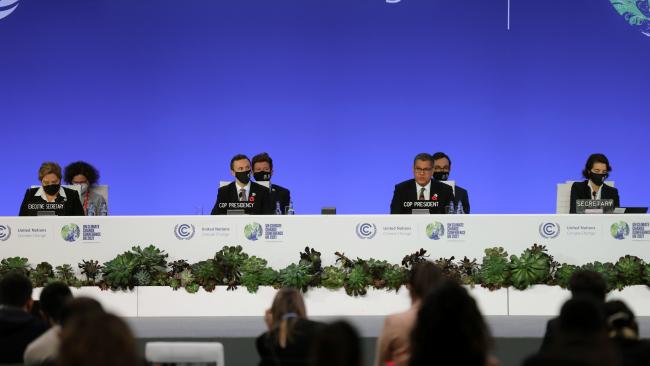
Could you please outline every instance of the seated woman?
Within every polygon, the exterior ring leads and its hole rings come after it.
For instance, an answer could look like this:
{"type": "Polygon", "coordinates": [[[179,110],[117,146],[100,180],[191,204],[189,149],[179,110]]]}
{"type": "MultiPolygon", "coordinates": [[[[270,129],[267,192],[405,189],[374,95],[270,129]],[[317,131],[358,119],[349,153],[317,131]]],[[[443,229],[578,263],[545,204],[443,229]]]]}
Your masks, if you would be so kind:
{"type": "Polygon", "coordinates": [[[28,189],[21,205],[19,215],[24,216],[52,215],[63,216],[83,216],[84,212],[77,192],[67,188],[61,187],[61,169],[58,164],[51,162],[45,162],[40,167],[38,176],[41,183],[41,187],[28,189]]]}
{"type": "Polygon", "coordinates": [[[606,156],[602,154],[597,153],[589,156],[582,174],[586,180],[582,182],[574,182],[571,188],[570,199],[570,213],[576,213],[576,199],[614,199],[614,207],[620,207],[618,190],[605,184],[604,183],[612,169],[606,156]]]}
{"type": "Polygon", "coordinates": [[[83,208],[86,216],[107,216],[107,205],[104,197],[91,190],[95,186],[99,179],[99,172],[91,165],[83,161],[79,161],[70,164],[65,167],[64,180],[69,184],[78,185],[80,188],[80,195],[83,208]]]}
{"type": "Polygon", "coordinates": [[[269,330],[256,339],[256,347],[261,360],[259,366],[309,365],[309,353],[317,333],[322,328],[322,324],[307,319],[305,307],[301,293],[294,289],[285,288],[278,291],[274,299],[271,309],[267,310],[265,320],[269,330]]]}

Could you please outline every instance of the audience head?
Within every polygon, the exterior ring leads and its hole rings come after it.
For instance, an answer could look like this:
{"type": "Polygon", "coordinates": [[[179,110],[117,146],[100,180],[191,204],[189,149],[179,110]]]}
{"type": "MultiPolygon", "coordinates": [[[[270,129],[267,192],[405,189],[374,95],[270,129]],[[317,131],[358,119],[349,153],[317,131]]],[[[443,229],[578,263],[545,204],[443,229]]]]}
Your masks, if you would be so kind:
{"type": "Polygon", "coordinates": [[[363,364],[362,359],[360,338],[358,333],[353,326],[344,321],[337,321],[324,327],[317,336],[311,354],[312,366],[328,366],[332,365],[343,366],[360,366],[363,364]]]}
{"type": "Polygon", "coordinates": [[[33,303],[32,296],[32,285],[30,280],[24,274],[17,272],[13,272],[3,276],[0,282],[0,305],[17,308],[21,308],[28,312],[30,311],[33,303]]]}
{"type": "Polygon", "coordinates": [[[602,302],[592,296],[586,295],[584,296],[580,295],[572,298],[565,302],[560,311],[559,322],[560,332],[567,334],[595,334],[605,330],[605,314],[602,302]]]}
{"type": "Polygon", "coordinates": [[[607,287],[604,278],[599,273],[592,271],[579,270],[572,275],[569,281],[569,285],[568,287],[574,297],[577,296],[590,296],[604,303],[607,292],[607,287]]]}
{"type": "Polygon", "coordinates": [[[96,300],[86,297],[76,297],[78,298],[73,298],[66,302],[61,312],[60,323],[63,327],[67,327],[69,324],[73,323],[76,318],[84,318],[100,314],[104,314],[104,310],[101,304],[96,300]]]}
{"type": "Polygon", "coordinates": [[[64,327],[61,336],[61,345],[57,364],[63,366],[140,366],[142,363],[137,354],[135,340],[127,324],[119,318],[113,315],[105,313],[96,313],[76,317],[64,327]]]}
{"type": "Polygon", "coordinates": [[[429,365],[433,362],[442,365],[451,365],[451,364],[484,366],[487,362],[490,343],[490,335],[487,327],[474,299],[470,296],[466,289],[454,282],[446,280],[434,288],[425,298],[419,311],[417,321],[411,336],[411,366],[429,365]]]}
{"type": "Polygon", "coordinates": [[[639,337],[639,332],[638,325],[635,319],[635,316],[631,309],[623,302],[618,300],[605,302],[605,313],[609,338],[637,340],[639,337]]]}
{"type": "Polygon", "coordinates": [[[306,318],[306,311],[302,295],[298,290],[289,288],[283,288],[277,292],[270,310],[267,314],[267,324],[270,329],[272,337],[277,338],[277,341],[282,348],[286,347],[287,343],[291,341],[296,322],[300,319],[306,318]]]}
{"type": "Polygon", "coordinates": [[[409,274],[407,286],[409,290],[411,298],[414,301],[423,299],[443,278],[441,269],[431,261],[423,261],[425,262],[420,262],[414,265],[409,274]]]}
{"type": "Polygon", "coordinates": [[[66,284],[59,282],[55,282],[47,285],[42,291],[40,295],[40,302],[41,310],[46,320],[51,324],[60,324],[62,311],[67,301],[73,297],[70,289],[66,284]]]}

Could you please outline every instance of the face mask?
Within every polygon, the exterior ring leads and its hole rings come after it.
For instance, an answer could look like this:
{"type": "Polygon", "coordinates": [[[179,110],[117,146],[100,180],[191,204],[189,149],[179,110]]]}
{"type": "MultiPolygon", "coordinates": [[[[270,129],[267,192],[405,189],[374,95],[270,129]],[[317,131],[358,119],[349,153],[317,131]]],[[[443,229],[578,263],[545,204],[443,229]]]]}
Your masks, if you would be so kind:
{"type": "Polygon", "coordinates": [[[260,172],[255,172],[253,175],[256,181],[270,181],[271,175],[271,173],[269,172],[262,171],[260,172]]]}
{"type": "Polygon", "coordinates": [[[608,174],[598,174],[591,172],[589,172],[589,178],[595,185],[600,186],[604,183],[605,180],[608,176],[608,174]]]}
{"type": "Polygon", "coordinates": [[[449,177],[449,172],[434,172],[433,176],[434,178],[435,179],[439,181],[447,181],[449,177]]]}
{"type": "Polygon", "coordinates": [[[86,194],[88,190],[88,186],[90,186],[86,183],[82,183],[80,184],[76,184],[74,185],[79,187],[80,195],[84,195],[86,194]]]}
{"type": "Polygon", "coordinates": [[[248,184],[250,180],[250,171],[244,171],[242,172],[237,172],[235,173],[236,179],[240,182],[244,184],[248,184]]]}
{"type": "Polygon", "coordinates": [[[43,186],[43,191],[44,189],[45,193],[51,196],[52,196],[58,193],[60,189],[60,184],[53,184],[49,185],[43,186]]]}

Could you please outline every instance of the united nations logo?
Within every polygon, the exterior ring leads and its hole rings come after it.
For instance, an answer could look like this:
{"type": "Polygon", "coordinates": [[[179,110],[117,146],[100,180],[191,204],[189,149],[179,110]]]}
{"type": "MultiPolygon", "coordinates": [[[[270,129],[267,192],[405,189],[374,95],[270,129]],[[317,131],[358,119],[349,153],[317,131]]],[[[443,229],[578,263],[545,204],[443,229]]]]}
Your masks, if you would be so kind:
{"type": "Polygon", "coordinates": [[[618,221],[620,222],[613,223],[610,228],[610,232],[613,238],[618,240],[622,240],[624,239],[629,235],[630,231],[629,225],[626,222],[622,221],[618,221]]]}
{"type": "Polygon", "coordinates": [[[426,226],[426,233],[427,237],[433,240],[438,240],[444,237],[445,231],[444,225],[442,223],[438,222],[434,222],[429,224],[426,226]]]}
{"type": "Polygon", "coordinates": [[[2,19],[10,15],[18,6],[19,0],[0,0],[0,19],[2,19]]]}
{"type": "Polygon", "coordinates": [[[253,222],[248,224],[244,227],[244,234],[247,239],[253,241],[255,241],[259,239],[263,236],[263,229],[261,225],[261,224],[253,222]]]}
{"type": "Polygon", "coordinates": [[[560,225],[557,223],[542,223],[539,227],[539,233],[543,238],[552,239],[558,237],[560,233],[560,225]]]}
{"type": "Polygon", "coordinates": [[[174,228],[174,235],[180,240],[187,240],[192,239],[192,238],[195,234],[195,229],[194,225],[188,224],[177,224],[174,228]]]}
{"type": "Polygon", "coordinates": [[[357,236],[361,239],[371,239],[376,235],[377,231],[376,225],[371,223],[358,223],[355,230],[357,236]]]}
{"type": "Polygon", "coordinates": [[[618,13],[631,25],[639,30],[647,36],[650,36],[650,0],[610,0],[610,1],[618,13]]]}
{"type": "Polygon", "coordinates": [[[11,235],[11,228],[7,225],[0,225],[0,241],[5,241],[9,239],[11,235]]]}
{"type": "Polygon", "coordinates": [[[72,223],[62,227],[61,232],[62,239],[68,242],[73,242],[77,240],[80,236],[80,229],[78,225],[72,223]]]}

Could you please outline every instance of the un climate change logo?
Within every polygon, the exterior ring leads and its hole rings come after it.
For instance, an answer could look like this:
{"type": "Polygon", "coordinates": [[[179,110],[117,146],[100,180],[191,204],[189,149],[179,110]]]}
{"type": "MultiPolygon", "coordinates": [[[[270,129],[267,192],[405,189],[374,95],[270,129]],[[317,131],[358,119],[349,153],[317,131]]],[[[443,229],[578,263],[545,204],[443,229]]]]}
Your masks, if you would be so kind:
{"type": "Polygon", "coordinates": [[[442,223],[438,222],[434,222],[429,224],[426,226],[426,233],[427,237],[433,240],[438,240],[444,237],[445,231],[444,225],[442,223]]]}
{"type": "Polygon", "coordinates": [[[613,223],[610,228],[610,232],[613,238],[618,240],[622,240],[629,235],[630,231],[629,225],[626,222],[622,221],[618,221],[620,222],[613,223]]]}
{"type": "Polygon", "coordinates": [[[65,241],[69,242],[73,242],[77,240],[80,236],[80,229],[78,225],[72,223],[62,227],[61,232],[61,236],[65,241]]]}
{"type": "Polygon", "coordinates": [[[0,19],[2,19],[8,16],[17,8],[19,4],[19,0],[0,0],[0,19]]]}
{"type": "Polygon", "coordinates": [[[263,229],[261,225],[261,224],[254,222],[246,225],[244,229],[244,234],[247,239],[253,241],[255,241],[261,238],[263,234],[263,229]]]}
{"type": "Polygon", "coordinates": [[[7,225],[0,225],[0,241],[4,241],[8,240],[11,235],[11,228],[7,225]]]}
{"type": "Polygon", "coordinates": [[[560,233],[560,225],[557,223],[542,223],[539,227],[539,231],[540,235],[544,238],[551,239],[556,238],[560,233]]]}
{"type": "Polygon", "coordinates": [[[610,1],[618,13],[623,16],[628,23],[639,30],[647,36],[650,36],[650,0],[610,0],[610,1]]]}
{"type": "Polygon", "coordinates": [[[357,236],[361,239],[371,239],[376,235],[377,231],[376,225],[371,223],[358,223],[355,230],[357,236]]]}
{"type": "Polygon", "coordinates": [[[174,231],[175,236],[180,240],[187,240],[191,239],[194,235],[195,233],[195,229],[194,225],[188,224],[179,224],[175,226],[174,231]]]}

